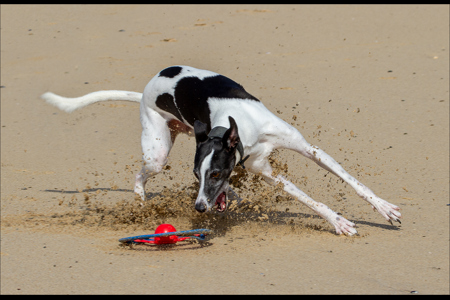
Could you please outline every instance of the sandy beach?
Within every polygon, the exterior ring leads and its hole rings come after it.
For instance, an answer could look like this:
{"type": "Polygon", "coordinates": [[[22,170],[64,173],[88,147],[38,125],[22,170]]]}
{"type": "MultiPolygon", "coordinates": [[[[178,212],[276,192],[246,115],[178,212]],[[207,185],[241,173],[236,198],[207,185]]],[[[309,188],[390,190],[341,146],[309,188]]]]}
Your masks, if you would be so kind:
{"type": "Polygon", "coordinates": [[[449,5],[1,5],[1,294],[449,294],[449,5]],[[223,74],[239,83],[275,114],[297,128],[310,143],[318,146],[337,160],[347,171],[382,198],[402,208],[402,224],[390,225],[346,184],[301,155],[284,149],[274,152],[274,163],[303,191],[356,224],[359,235],[350,237],[336,235],[332,226],[296,200],[245,172],[235,184],[236,191],[248,201],[246,206],[220,214],[198,214],[192,199],[198,185],[192,172],[196,139],[180,134],[170,154],[167,168],[147,182],[148,203],[139,207],[133,192],[135,174],[141,169],[139,104],[125,101],[97,103],[68,114],[44,102],[39,96],[48,91],[72,98],[100,90],[126,90],[140,92],[155,74],[171,65],[186,65],[223,74]],[[158,224],[170,223],[178,230],[205,228],[214,230],[205,244],[183,242],[163,248],[152,245],[121,247],[119,238],[153,233],[158,224]]]}

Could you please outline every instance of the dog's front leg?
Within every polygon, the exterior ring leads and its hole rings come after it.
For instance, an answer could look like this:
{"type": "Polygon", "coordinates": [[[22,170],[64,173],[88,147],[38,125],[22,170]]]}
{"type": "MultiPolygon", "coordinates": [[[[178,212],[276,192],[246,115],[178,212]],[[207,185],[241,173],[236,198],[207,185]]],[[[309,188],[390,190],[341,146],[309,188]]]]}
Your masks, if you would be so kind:
{"type": "Polygon", "coordinates": [[[399,207],[386,201],[375,195],[373,191],[346,172],[342,166],[329,155],[319,148],[307,142],[299,132],[294,127],[289,127],[286,131],[285,135],[288,139],[283,138],[283,136],[276,141],[284,148],[290,149],[295,151],[314,161],[320,166],[326,170],[339,177],[350,185],[356,191],[359,196],[371,204],[373,208],[377,211],[389,222],[396,221],[400,223],[401,215],[399,207]]]}
{"type": "Polygon", "coordinates": [[[389,222],[395,221],[401,223],[401,213],[399,212],[400,208],[375,195],[373,191],[353,177],[343,169],[341,165],[335,161],[332,157],[317,147],[309,144],[304,144],[300,153],[314,161],[320,166],[339,177],[353,187],[359,196],[371,204],[373,209],[377,211],[389,222]]]}
{"type": "Polygon", "coordinates": [[[266,159],[257,161],[257,160],[247,164],[248,169],[255,174],[261,174],[269,184],[275,185],[279,183],[283,183],[283,190],[296,198],[301,202],[306,205],[314,211],[320,216],[325,219],[333,225],[337,234],[341,234],[352,235],[357,234],[354,223],[349,221],[332,210],[329,207],[322,203],[315,201],[287,179],[280,175],[274,176],[270,164],[266,159]]]}
{"type": "Polygon", "coordinates": [[[280,175],[279,175],[274,178],[269,178],[277,183],[280,182],[284,185],[284,190],[298,199],[305,204],[323,218],[332,224],[335,228],[337,234],[353,235],[357,233],[354,223],[349,221],[332,210],[329,207],[322,203],[315,201],[307,195],[297,187],[291,182],[280,175]]]}

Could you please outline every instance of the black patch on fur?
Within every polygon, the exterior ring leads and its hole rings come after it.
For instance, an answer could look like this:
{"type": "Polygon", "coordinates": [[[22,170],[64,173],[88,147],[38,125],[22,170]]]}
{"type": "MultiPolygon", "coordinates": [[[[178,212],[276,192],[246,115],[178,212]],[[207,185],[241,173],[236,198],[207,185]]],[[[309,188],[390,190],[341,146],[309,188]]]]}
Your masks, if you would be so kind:
{"type": "Polygon", "coordinates": [[[178,120],[182,121],[181,115],[180,114],[176,106],[175,105],[173,96],[167,93],[158,96],[155,103],[157,107],[175,116],[178,120]]]}
{"type": "Polygon", "coordinates": [[[172,66],[174,67],[170,67],[163,70],[159,73],[159,77],[165,77],[172,78],[176,76],[181,72],[182,68],[183,67],[176,66],[172,66]]]}
{"type": "Polygon", "coordinates": [[[218,76],[207,77],[202,80],[196,77],[186,77],[181,79],[176,86],[174,96],[175,96],[176,106],[183,117],[189,124],[193,126],[195,120],[199,120],[208,125],[208,132],[211,130],[210,125],[210,110],[207,102],[208,98],[223,98],[227,99],[234,98],[250,100],[259,102],[259,100],[245,91],[245,90],[241,85],[230,79],[221,75],[216,75],[218,76]]]}

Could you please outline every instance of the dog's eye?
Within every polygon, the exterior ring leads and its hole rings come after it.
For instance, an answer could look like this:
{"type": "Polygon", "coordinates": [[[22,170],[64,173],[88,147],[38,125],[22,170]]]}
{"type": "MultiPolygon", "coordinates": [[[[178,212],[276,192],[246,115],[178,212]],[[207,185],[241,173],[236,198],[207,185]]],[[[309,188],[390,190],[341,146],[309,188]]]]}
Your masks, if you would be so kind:
{"type": "Polygon", "coordinates": [[[220,173],[216,171],[215,171],[211,173],[211,178],[218,178],[220,175],[220,173]]]}

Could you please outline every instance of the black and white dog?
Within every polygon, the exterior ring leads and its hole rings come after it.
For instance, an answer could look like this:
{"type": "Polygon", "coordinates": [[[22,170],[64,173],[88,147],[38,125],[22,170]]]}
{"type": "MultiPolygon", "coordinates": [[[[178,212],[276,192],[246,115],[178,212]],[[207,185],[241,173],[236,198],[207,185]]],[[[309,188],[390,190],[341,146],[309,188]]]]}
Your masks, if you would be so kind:
{"type": "Polygon", "coordinates": [[[245,165],[249,171],[263,176],[268,183],[275,184],[282,183],[285,191],[299,200],[333,225],[337,234],[356,235],[355,224],[347,220],[323,204],[315,201],[281,175],[274,175],[268,157],[273,150],[279,148],[291,149],[314,161],[320,166],[339,177],[355,189],[358,195],[368,202],[389,222],[396,221],[400,222],[401,215],[398,207],[378,197],[367,187],[350,175],[331,157],[319,148],[308,143],[296,129],[273,114],[257,99],[246,91],[241,85],[226,77],[213,72],[186,66],[173,66],[163,70],[152,79],[145,88],[143,94],[125,91],[102,91],[94,92],[78,98],[66,98],[47,92],[40,97],[64,111],[70,112],[96,102],[110,100],[123,100],[140,102],[140,118],[143,130],[141,140],[143,155],[143,168],[136,176],[134,192],[145,200],[145,184],[148,178],[160,172],[167,162],[168,156],[178,133],[195,134],[197,146],[194,164],[194,173],[199,181],[199,191],[194,208],[201,213],[217,205],[217,211],[224,211],[227,206],[227,194],[230,189],[228,181],[233,168],[238,164],[245,165]]]}

